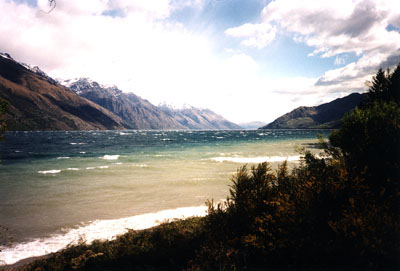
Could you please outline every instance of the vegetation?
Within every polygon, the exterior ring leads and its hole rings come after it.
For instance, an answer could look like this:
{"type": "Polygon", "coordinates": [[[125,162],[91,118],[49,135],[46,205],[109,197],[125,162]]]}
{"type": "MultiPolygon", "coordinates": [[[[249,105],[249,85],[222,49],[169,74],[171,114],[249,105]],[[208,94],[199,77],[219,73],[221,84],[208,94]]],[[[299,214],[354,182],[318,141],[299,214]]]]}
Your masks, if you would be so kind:
{"type": "Polygon", "coordinates": [[[379,71],[371,85],[368,101],[360,108],[346,115],[343,120],[342,128],[331,135],[328,142],[321,142],[325,151],[318,157],[306,151],[300,165],[289,172],[286,161],[274,172],[266,162],[250,169],[245,166],[241,167],[233,178],[229,198],[221,204],[208,203],[209,211],[206,217],[168,223],[152,229],[141,231],[131,231],[113,241],[98,242],[88,245],[83,242],[22,268],[28,270],[156,270],[164,269],[187,270],[251,270],[320,268],[377,270],[388,269],[398,270],[400,250],[399,190],[400,150],[400,111],[398,99],[400,65],[392,73],[379,71]]]}
{"type": "Polygon", "coordinates": [[[4,115],[7,111],[9,106],[7,102],[4,100],[0,98],[0,141],[3,141],[4,139],[4,135],[7,129],[6,122],[5,123],[4,115]]]}

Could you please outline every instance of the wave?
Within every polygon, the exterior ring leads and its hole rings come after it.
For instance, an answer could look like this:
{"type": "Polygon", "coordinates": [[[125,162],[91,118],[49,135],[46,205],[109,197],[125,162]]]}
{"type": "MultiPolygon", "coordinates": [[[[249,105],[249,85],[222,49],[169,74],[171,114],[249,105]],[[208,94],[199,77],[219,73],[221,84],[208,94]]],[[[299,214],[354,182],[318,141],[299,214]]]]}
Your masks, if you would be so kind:
{"type": "Polygon", "coordinates": [[[146,164],[135,164],[131,166],[143,168],[145,167],[148,167],[148,165],[146,164]]]}
{"type": "Polygon", "coordinates": [[[64,156],[60,157],[57,157],[57,159],[70,159],[70,157],[64,156]]]}
{"type": "Polygon", "coordinates": [[[61,172],[61,170],[55,169],[51,169],[53,170],[38,171],[38,173],[43,174],[56,174],[61,172]]]}
{"type": "MultiPolygon", "coordinates": [[[[67,168],[65,169],[55,169],[42,171],[38,171],[39,174],[57,174],[61,172],[70,171],[78,171],[82,169],[78,168],[67,168]]],[[[102,169],[107,169],[110,167],[106,165],[102,166],[92,167],[88,167],[84,168],[87,170],[102,169]]],[[[138,166],[144,167],[147,165],[140,165],[138,166]]],[[[116,164],[123,164],[121,163],[113,163],[116,164]]]]}
{"type": "Polygon", "coordinates": [[[121,155],[103,155],[105,156],[101,157],[102,159],[107,160],[118,160],[120,156],[121,155]]]}
{"type": "Polygon", "coordinates": [[[194,216],[206,216],[207,206],[198,206],[196,207],[186,207],[161,211],[153,213],[149,213],[125,218],[105,220],[96,220],[80,227],[71,229],[62,229],[62,233],[53,235],[46,238],[39,238],[28,242],[17,244],[11,247],[1,247],[0,262],[9,265],[17,262],[26,258],[42,256],[51,253],[55,252],[66,247],[67,245],[75,243],[83,238],[86,242],[90,243],[97,239],[104,240],[112,240],[117,236],[126,233],[128,229],[139,230],[149,228],[171,220],[188,218],[194,216]]]}
{"type": "Polygon", "coordinates": [[[252,163],[273,162],[282,162],[286,160],[289,162],[297,161],[300,160],[300,156],[271,156],[267,157],[217,157],[211,158],[209,159],[215,161],[220,162],[224,162],[243,163],[252,163]]]}

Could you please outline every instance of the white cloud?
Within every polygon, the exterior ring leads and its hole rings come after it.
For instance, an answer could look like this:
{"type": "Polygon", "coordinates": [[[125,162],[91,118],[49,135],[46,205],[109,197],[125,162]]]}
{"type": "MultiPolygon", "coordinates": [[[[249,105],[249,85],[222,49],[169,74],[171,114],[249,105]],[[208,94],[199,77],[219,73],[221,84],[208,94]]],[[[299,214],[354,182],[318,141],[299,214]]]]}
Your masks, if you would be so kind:
{"type": "Polygon", "coordinates": [[[143,16],[148,19],[163,19],[169,16],[171,11],[171,7],[169,1],[169,0],[148,1],[138,0],[114,0],[109,3],[110,8],[122,10],[125,16],[143,16]]]}
{"type": "Polygon", "coordinates": [[[343,57],[336,56],[334,63],[334,65],[341,65],[345,64],[346,61],[345,60],[343,57]]]}
{"type": "Polygon", "coordinates": [[[248,23],[241,26],[227,29],[224,34],[238,38],[247,38],[241,42],[246,46],[259,48],[263,48],[275,39],[276,33],[276,28],[268,23],[256,24],[252,24],[248,23]]]}
{"type": "Polygon", "coordinates": [[[264,43],[250,42],[262,39],[263,35],[269,35],[274,26],[282,31],[290,34],[298,42],[303,42],[316,49],[308,56],[316,56],[324,58],[336,56],[334,65],[343,65],[345,60],[337,55],[352,53],[361,57],[356,63],[349,63],[344,67],[328,71],[316,82],[315,90],[319,90],[318,86],[325,86],[324,91],[343,92],[348,87],[354,87],[346,91],[360,90],[364,85],[363,80],[374,73],[380,67],[385,68],[393,66],[400,61],[400,33],[396,31],[389,31],[385,28],[390,24],[396,26],[400,25],[400,1],[394,0],[384,0],[380,1],[364,0],[349,1],[345,0],[329,1],[307,0],[300,1],[294,0],[275,0],[268,4],[262,11],[262,24],[247,24],[226,30],[226,34],[235,37],[244,38],[242,44],[262,48],[268,45],[272,40],[264,43]],[[326,87],[333,85],[330,89],[326,87]]]}

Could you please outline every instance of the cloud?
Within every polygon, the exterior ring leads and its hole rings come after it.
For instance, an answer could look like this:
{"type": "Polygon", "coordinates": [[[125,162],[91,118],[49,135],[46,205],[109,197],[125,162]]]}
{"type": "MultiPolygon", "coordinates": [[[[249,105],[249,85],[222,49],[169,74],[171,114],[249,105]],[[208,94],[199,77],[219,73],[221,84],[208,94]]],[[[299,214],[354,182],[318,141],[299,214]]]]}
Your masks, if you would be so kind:
{"type": "Polygon", "coordinates": [[[399,31],[388,31],[387,26],[390,24],[395,27],[400,25],[400,1],[392,0],[382,1],[360,0],[355,1],[341,0],[334,1],[296,0],[275,0],[265,6],[262,12],[262,24],[245,24],[238,27],[228,29],[225,33],[231,37],[243,38],[242,45],[263,48],[269,44],[276,35],[277,30],[273,30],[275,35],[271,35],[271,29],[278,29],[282,33],[286,33],[292,36],[295,41],[304,43],[315,49],[309,56],[325,58],[336,56],[334,65],[342,65],[346,62],[339,55],[346,54],[355,54],[360,58],[355,62],[349,63],[344,67],[327,71],[315,82],[315,89],[319,90],[319,86],[331,86],[331,88],[326,88],[322,91],[343,92],[346,87],[353,87],[349,91],[362,89],[365,79],[374,74],[377,69],[391,67],[399,62],[400,35],[399,31]],[[266,35],[272,38],[266,42],[255,42],[262,39],[266,35]]]}
{"type": "Polygon", "coordinates": [[[252,24],[248,23],[241,26],[227,29],[225,32],[226,35],[238,38],[247,38],[242,41],[242,45],[251,47],[255,47],[260,49],[266,46],[275,39],[276,33],[276,27],[266,23],[262,24],[252,24]]]}
{"type": "Polygon", "coordinates": [[[116,0],[112,1],[108,1],[110,9],[118,9],[122,11],[125,16],[143,16],[148,19],[152,20],[157,19],[162,19],[166,18],[170,15],[171,9],[170,2],[167,0],[149,1],[135,0],[116,0]]]}
{"type": "Polygon", "coordinates": [[[346,63],[344,62],[346,62],[344,58],[337,56],[336,57],[334,63],[334,65],[342,65],[346,63]]]}

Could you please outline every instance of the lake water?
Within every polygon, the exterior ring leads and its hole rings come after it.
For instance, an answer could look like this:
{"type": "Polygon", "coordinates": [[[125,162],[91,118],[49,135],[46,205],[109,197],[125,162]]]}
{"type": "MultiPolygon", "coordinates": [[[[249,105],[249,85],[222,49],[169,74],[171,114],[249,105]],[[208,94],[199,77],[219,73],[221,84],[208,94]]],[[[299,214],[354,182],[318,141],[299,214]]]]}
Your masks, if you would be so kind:
{"type": "Polygon", "coordinates": [[[90,241],[97,239],[110,239],[114,236],[125,232],[127,228],[140,229],[153,226],[168,219],[187,217],[194,215],[204,215],[206,211],[205,203],[207,199],[222,200],[228,196],[231,177],[241,165],[270,161],[273,168],[286,159],[293,164],[298,163],[299,155],[295,148],[310,146],[317,141],[317,134],[321,132],[325,137],[331,132],[324,130],[261,130],[257,131],[114,131],[8,132],[4,143],[0,143],[0,225],[9,229],[7,233],[2,230],[2,243],[0,249],[0,264],[11,264],[25,258],[42,255],[56,251],[81,238],[90,241]],[[6,241],[10,235],[14,239],[11,243],[6,241]]]}

